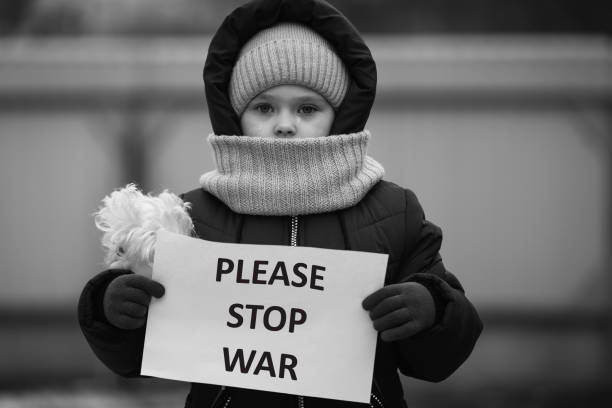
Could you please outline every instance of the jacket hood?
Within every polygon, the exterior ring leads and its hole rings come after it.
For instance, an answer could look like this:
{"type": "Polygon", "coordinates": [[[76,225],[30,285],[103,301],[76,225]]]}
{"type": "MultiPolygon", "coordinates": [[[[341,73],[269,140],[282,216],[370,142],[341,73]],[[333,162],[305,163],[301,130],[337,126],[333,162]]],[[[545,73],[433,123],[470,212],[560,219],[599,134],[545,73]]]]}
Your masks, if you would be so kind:
{"type": "Polygon", "coordinates": [[[337,110],[330,134],[356,133],[364,130],[375,97],[376,85],[376,67],[370,51],[356,29],[342,13],[322,0],[254,0],[236,9],[227,16],[211,40],[203,72],[206,96],[213,132],[218,135],[241,135],[240,119],[233,109],[229,99],[228,89],[232,71],[242,47],[256,32],[281,22],[290,21],[306,25],[328,40],[334,48],[336,53],[343,61],[350,75],[351,80],[346,94],[342,103],[337,110]]]}

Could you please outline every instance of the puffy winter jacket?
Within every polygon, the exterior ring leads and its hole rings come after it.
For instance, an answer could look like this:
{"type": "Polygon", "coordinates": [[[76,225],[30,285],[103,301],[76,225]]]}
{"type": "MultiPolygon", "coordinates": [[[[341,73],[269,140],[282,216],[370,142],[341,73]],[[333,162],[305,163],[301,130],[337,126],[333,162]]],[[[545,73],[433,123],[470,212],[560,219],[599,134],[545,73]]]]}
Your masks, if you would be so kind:
{"type": "MultiPolygon", "coordinates": [[[[378,340],[372,392],[375,396],[372,400],[372,406],[405,407],[402,389],[397,372],[428,381],[441,381],[457,369],[470,354],[482,329],[482,324],[475,309],[467,299],[458,280],[445,269],[439,254],[442,238],[441,229],[426,220],[414,193],[382,180],[355,206],[334,212],[299,216],[297,224],[298,245],[324,248],[389,253],[386,282],[417,281],[429,289],[436,303],[436,322],[434,326],[406,340],[388,343],[378,340]]],[[[343,103],[337,111],[331,133],[350,133],[363,130],[374,100],[376,81],[376,68],[370,53],[355,28],[335,9],[326,3],[315,0],[262,0],[249,3],[237,9],[226,18],[212,40],[204,70],[207,101],[213,129],[216,134],[241,134],[239,120],[228,101],[227,90],[232,68],[241,47],[255,32],[281,21],[297,21],[310,26],[330,41],[350,72],[351,84],[343,103]]],[[[107,322],[102,311],[103,294],[112,279],[129,271],[109,270],[96,275],[84,288],[79,303],[79,320],[84,334],[92,349],[102,362],[120,376],[139,376],[145,329],[131,331],[118,329],[107,322]]],[[[289,245],[292,225],[291,217],[255,216],[235,213],[215,197],[200,188],[182,195],[183,200],[192,203],[191,214],[198,236],[203,239],[221,242],[289,245]]],[[[229,407],[298,407],[299,398],[293,395],[232,388],[227,389],[207,384],[193,384],[186,403],[188,407],[224,406],[231,396],[229,407]]],[[[302,400],[306,407],[357,407],[361,404],[307,397],[302,400]]]]}
{"type": "MultiPolygon", "coordinates": [[[[397,372],[398,368],[405,375],[430,381],[441,381],[457,369],[470,354],[482,328],[477,312],[464,295],[462,287],[454,276],[445,269],[439,254],[442,238],[440,228],[425,220],[421,207],[413,193],[388,182],[380,181],[358,205],[338,212],[298,216],[297,245],[325,248],[389,253],[386,282],[416,281],[425,285],[435,297],[439,316],[433,327],[406,340],[389,343],[378,340],[372,391],[386,407],[401,407],[405,403],[397,372]]],[[[113,371],[124,376],[139,376],[144,334],[144,330],[127,331],[116,328],[107,322],[101,310],[103,292],[112,279],[129,271],[109,270],[98,275],[88,283],[81,296],[79,308],[79,317],[82,329],[96,355],[113,371]]],[[[250,216],[235,213],[213,196],[201,189],[196,189],[181,197],[192,204],[191,214],[198,237],[220,242],[289,245],[292,225],[290,217],[250,216]]],[[[220,386],[193,384],[186,406],[197,407],[210,407],[215,399],[222,401],[231,394],[231,407],[261,406],[274,407],[297,406],[297,396],[240,389],[229,389],[220,394],[220,386]]],[[[330,407],[359,406],[339,401],[304,398],[305,406],[330,407]]]]}

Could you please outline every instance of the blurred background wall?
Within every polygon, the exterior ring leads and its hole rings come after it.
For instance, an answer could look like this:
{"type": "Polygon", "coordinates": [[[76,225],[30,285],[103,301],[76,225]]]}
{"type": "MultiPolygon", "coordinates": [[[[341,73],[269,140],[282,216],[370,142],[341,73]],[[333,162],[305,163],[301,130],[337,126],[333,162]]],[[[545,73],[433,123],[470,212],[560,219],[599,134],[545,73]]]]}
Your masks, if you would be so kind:
{"type": "MultiPolygon", "coordinates": [[[[415,190],[430,220],[443,227],[445,238],[442,253],[445,263],[461,280],[485,321],[485,330],[470,359],[452,377],[439,385],[403,378],[408,404],[413,407],[512,406],[608,406],[612,383],[612,279],[610,270],[612,182],[612,67],[611,24],[603,1],[413,1],[333,0],[364,34],[380,70],[378,95],[368,126],[374,135],[370,154],[385,165],[388,179],[415,190]]],[[[117,378],[94,357],[77,327],[76,302],[84,283],[102,268],[102,253],[92,216],[103,196],[131,181],[156,194],[165,188],[178,193],[197,187],[198,175],[214,167],[205,138],[211,130],[204,99],[201,73],[210,36],[225,15],[242,1],[91,0],[32,0],[0,3],[0,297],[0,406],[93,406],[91,401],[114,406],[182,406],[186,384],[160,380],[128,381],[117,378]]]]}

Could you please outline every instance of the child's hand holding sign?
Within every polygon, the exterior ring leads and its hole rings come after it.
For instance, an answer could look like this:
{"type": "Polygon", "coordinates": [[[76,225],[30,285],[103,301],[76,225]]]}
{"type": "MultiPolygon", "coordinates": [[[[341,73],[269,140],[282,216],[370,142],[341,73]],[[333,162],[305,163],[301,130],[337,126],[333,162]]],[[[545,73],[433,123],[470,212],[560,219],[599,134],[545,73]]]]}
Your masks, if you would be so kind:
{"type": "Polygon", "coordinates": [[[105,292],[103,300],[104,314],[109,322],[115,326],[122,329],[131,330],[142,327],[146,322],[147,311],[152,297],[160,298],[165,292],[163,285],[145,276],[133,274],[119,276],[112,281],[105,292]]]}
{"type": "Polygon", "coordinates": [[[436,311],[434,300],[428,289],[420,283],[412,282],[404,282],[385,286],[371,294],[363,301],[362,306],[369,311],[375,329],[380,332],[381,339],[389,342],[408,338],[434,325],[436,311]]]}

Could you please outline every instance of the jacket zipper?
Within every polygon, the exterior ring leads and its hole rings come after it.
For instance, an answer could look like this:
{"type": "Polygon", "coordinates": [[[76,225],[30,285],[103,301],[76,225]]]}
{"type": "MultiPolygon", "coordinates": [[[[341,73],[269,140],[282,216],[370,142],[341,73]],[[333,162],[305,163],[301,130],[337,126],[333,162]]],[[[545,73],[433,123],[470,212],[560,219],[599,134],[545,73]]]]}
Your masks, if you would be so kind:
{"type": "Polygon", "coordinates": [[[297,216],[291,216],[291,223],[290,242],[290,246],[295,247],[297,246],[297,239],[298,231],[299,217],[297,216]]]}
{"type": "MultiPolygon", "coordinates": [[[[297,247],[298,230],[299,224],[299,219],[297,215],[295,216],[291,216],[291,220],[290,221],[291,225],[290,238],[290,246],[295,247],[297,247]]],[[[298,408],[305,408],[304,400],[304,396],[298,396],[298,408]]]]}
{"type": "MultiPolygon", "coordinates": [[[[383,405],[381,400],[373,393],[371,393],[371,402],[373,399],[377,404],[379,406],[377,407],[384,408],[384,405],[383,405]]],[[[374,408],[374,404],[370,403],[370,407],[373,408],[374,408]]]]}
{"type": "Polygon", "coordinates": [[[231,400],[231,396],[229,392],[228,387],[222,386],[219,392],[219,393],[215,399],[215,400],[212,405],[214,407],[221,408],[228,408],[229,405],[231,400]],[[227,391],[227,397],[226,395],[225,401],[222,406],[217,403],[218,400],[225,396],[222,394],[226,393],[227,391]]]}
{"type": "MultiPolygon", "coordinates": [[[[371,392],[371,399],[370,408],[374,408],[374,403],[373,405],[372,400],[376,402],[380,408],[384,408],[384,406],[381,399],[378,398],[375,394],[375,392],[371,392]]],[[[374,387],[375,391],[376,391],[380,394],[382,399],[382,392],[378,386],[376,379],[373,379],[374,387]]]]}

